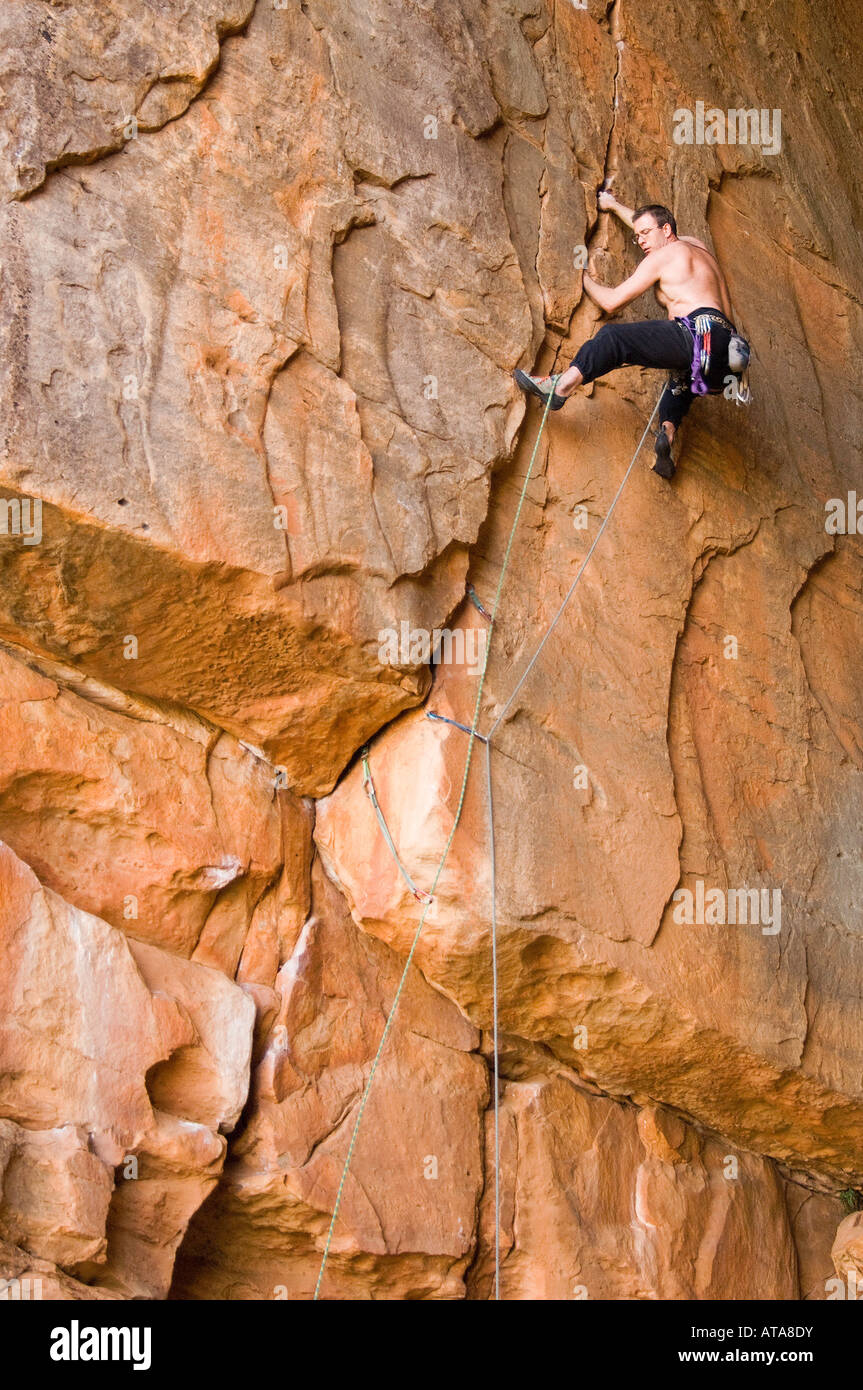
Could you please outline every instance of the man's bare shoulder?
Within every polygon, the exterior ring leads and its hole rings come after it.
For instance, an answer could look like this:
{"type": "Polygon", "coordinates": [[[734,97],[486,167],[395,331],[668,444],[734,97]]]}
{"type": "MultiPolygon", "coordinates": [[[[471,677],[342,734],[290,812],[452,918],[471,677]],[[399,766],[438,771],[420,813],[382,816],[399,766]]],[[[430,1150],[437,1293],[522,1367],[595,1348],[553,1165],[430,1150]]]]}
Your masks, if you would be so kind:
{"type": "Polygon", "coordinates": [[[695,247],[705,252],[715,260],[714,254],[711,250],[705,243],[697,238],[690,236],[683,236],[678,238],[679,241],[695,247]]]}
{"type": "Polygon", "coordinates": [[[665,245],[649,251],[645,255],[642,263],[648,262],[652,265],[660,266],[666,264],[676,259],[680,249],[679,240],[676,242],[670,242],[665,245]]]}
{"type": "Polygon", "coordinates": [[[659,265],[672,266],[687,264],[691,264],[693,254],[698,248],[686,239],[680,237],[649,253],[647,258],[659,265]]]}

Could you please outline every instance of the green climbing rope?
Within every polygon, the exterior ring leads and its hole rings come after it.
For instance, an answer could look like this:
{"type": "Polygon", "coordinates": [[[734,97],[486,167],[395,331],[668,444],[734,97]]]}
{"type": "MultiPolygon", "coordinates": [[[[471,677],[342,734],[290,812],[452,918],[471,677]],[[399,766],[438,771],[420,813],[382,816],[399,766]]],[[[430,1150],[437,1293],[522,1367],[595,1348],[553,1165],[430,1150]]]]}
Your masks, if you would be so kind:
{"type": "MultiPolygon", "coordinates": [[[[489,631],[475,704],[460,794],[454,820],[430,890],[430,896],[433,897],[446,862],[462,813],[480,710],[498,604],[522,508],[551,404],[551,392],[545,405],[541,422],[523,485],[507,545],[489,620],[489,631]]],[[[398,986],[362,1096],[337,1192],[336,1199],[327,1235],[313,1301],[318,1301],[321,1286],[343,1193],[363,1115],[382,1053],[393,1022],[424,923],[431,904],[427,902],[423,909],[398,986]]],[[[559,377],[553,376],[552,387],[559,377]]]]}
{"type": "MultiPolygon", "coordinates": [[[[658,410],[659,400],[656,405],[598,531],[564,598],[517,683],[486,736],[478,732],[480,708],[499,601],[521,512],[547,418],[551,399],[549,394],[523,484],[502,564],[489,621],[489,631],[471,728],[446,720],[470,734],[458,805],[453,823],[429,895],[417,889],[401,861],[376,798],[368,762],[368,745],[363,750],[364,785],[371,799],[385,839],[406,882],[415,896],[426,901],[362,1096],[338,1188],[313,1299],[318,1299],[345,1184],[365,1108],[379,1061],[394,1019],[425,920],[459,823],[465,798],[474,742],[477,738],[486,746],[486,774],[491,872],[492,981],[493,993],[495,1229],[495,1299],[500,1299],[500,1179],[498,1001],[496,886],[496,866],[491,765],[492,738],[528,677],[578,585],[620,498],[658,410]]],[[[559,376],[551,376],[552,388],[559,376]]]]}

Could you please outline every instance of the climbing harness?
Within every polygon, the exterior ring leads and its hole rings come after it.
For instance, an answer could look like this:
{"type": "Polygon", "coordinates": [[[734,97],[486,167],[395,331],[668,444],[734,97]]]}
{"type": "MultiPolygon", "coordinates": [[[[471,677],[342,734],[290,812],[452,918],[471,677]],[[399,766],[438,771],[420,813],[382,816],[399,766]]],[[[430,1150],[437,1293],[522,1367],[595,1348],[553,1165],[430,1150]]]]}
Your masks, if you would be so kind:
{"type": "MultiPolygon", "coordinates": [[[[692,360],[689,382],[681,382],[680,378],[676,378],[672,390],[675,395],[688,387],[695,396],[724,393],[725,384],[711,388],[706,381],[711,365],[711,323],[734,329],[729,320],[723,314],[706,311],[694,316],[680,316],[675,320],[689,336],[692,346],[692,360]]],[[[728,348],[729,371],[740,380],[734,397],[738,404],[749,404],[751,397],[748,381],[748,369],[750,357],[750,346],[746,339],[732,330],[728,348]]]]}
{"type": "Polygon", "coordinates": [[[363,784],[371,800],[385,839],[411,891],[424,905],[370,1071],[364,1087],[334,1203],[313,1298],[318,1300],[342,1197],[363,1116],[380,1058],[387,1040],[430,907],[462,815],[475,739],[485,744],[490,860],[493,1033],[494,1126],[493,1131],[495,1212],[495,1301],[500,1300],[500,1161],[498,983],[495,850],[491,753],[492,739],[533,668],[575,590],[612,515],[657,414],[659,399],[605,516],[559,608],[487,735],[478,733],[482,697],[499,602],[520,517],[551,404],[553,389],[546,402],[510,532],[489,617],[489,633],[470,727],[429,711],[428,716],[456,727],[470,735],[458,802],[451,828],[428,895],[417,889],[399,858],[375,794],[368,762],[368,744],[362,749],[363,784]]]}
{"type": "Polygon", "coordinates": [[[711,363],[711,324],[715,322],[725,325],[727,322],[723,316],[702,313],[693,317],[689,316],[680,316],[675,320],[689,335],[692,345],[692,355],[691,376],[689,388],[694,395],[705,395],[711,390],[705,378],[709,372],[711,363]]]}

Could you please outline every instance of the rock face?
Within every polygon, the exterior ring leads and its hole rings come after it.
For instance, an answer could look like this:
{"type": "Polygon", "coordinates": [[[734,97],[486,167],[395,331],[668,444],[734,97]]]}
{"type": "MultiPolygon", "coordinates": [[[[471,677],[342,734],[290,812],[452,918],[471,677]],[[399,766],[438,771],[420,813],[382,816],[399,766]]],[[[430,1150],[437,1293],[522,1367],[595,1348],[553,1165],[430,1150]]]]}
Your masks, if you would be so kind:
{"type": "MultiPolygon", "coordinates": [[[[860,1269],[859,1213],[842,1215],[863,1180],[861,853],[863,814],[863,585],[858,526],[824,524],[836,498],[855,521],[861,466],[858,65],[861,46],[852,6],[769,8],[556,1],[216,0],[56,9],[13,0],[3,10],[0,572],[0,1274],[7,1297],[85,1298],[312,1298],[332,1299],[485,1299],[495,1297],[492,926],[498,960],[501,1298],[819,1299],[860,1269]],[[613,500],[661,386],[660,375],[629,367],[579,393],[545,427],[511,382],[513,367],[561,368],[599,323],[578,274],[588,250],[604,282],[619,283],[636,264],[623,227],[595,209],[606,179],[625,203],[668,202],[684,231],[713,244],[755,355],[748,411],[718,397],[695,404],[671,486],[639,459],[571,601],[558,612],[613,500]],[[772,120],[746,143],[676,143],[676,114],[698,104],[772,120]],[[444,718],[489,734],[495,857],[492,879],[485,746],[469,736],[444,718]]],[[[623,317],[658,315],[645,299],[623,317]]]]}
{"type": "Polygon", "coordinates": [[[135,1296],[164,1297],[171,1279],[173,1256],[190,1216],[214,1184],[225,1157],[225,1134],[236,1125],[247,1091],[255,1009],[253,1001],[221,972],[134,940],[41,887],[32,872],[5,845],[0,848],[0,921],[5,961],[0,1042],[3,1070],[2,1188],[0,1235],[12,1244],[94,1284],[135,1296]]]}
{"type": "MultiPolygon", "coordinates": [[[[359,1099],[380,1037],[380,1025],[398,985],[401,963],[388,948],[357,930],[338,892],[317,863],[314,874],[312,912],[293,953],[275,980],[281,1003],[256,1072],[249,1120],[216,1192],[200,1214],[184,1246],[174,1296],[216,1298],[309,1297],[318,1270],[310,1256],[322,1227],[321,1199],[338,1185],[359,1099]]],[[[456,1297],[464,1294],[463,1276],[473,1250],[477,1208],[482,1188],[482,1125],[488,1098],[487,1067],[476,1053],[480,1036],[458,1010],[414,972],[403,991],[397,1032],[381,1061],[364,1120],[384,1140],[386,1160],[377,1146],[364,1145],[350,1171],[343,1196],[344,1230],[333,1244],[333,1276],[336,1296],[456,1297]]]]}

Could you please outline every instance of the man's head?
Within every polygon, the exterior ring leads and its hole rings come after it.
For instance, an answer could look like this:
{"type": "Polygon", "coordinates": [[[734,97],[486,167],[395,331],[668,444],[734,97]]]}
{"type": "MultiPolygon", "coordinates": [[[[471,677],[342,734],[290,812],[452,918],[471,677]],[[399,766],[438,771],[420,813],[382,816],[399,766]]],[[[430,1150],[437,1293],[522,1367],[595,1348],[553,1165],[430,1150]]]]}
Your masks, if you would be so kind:
{"type": "Polygon", "coordinates": [[[665,206],[655,204],[641,206],[633,213],[633,228],[638,244],[645,253],[659,249],[677,237],[677,228],[674,216],[665,206]]]}

